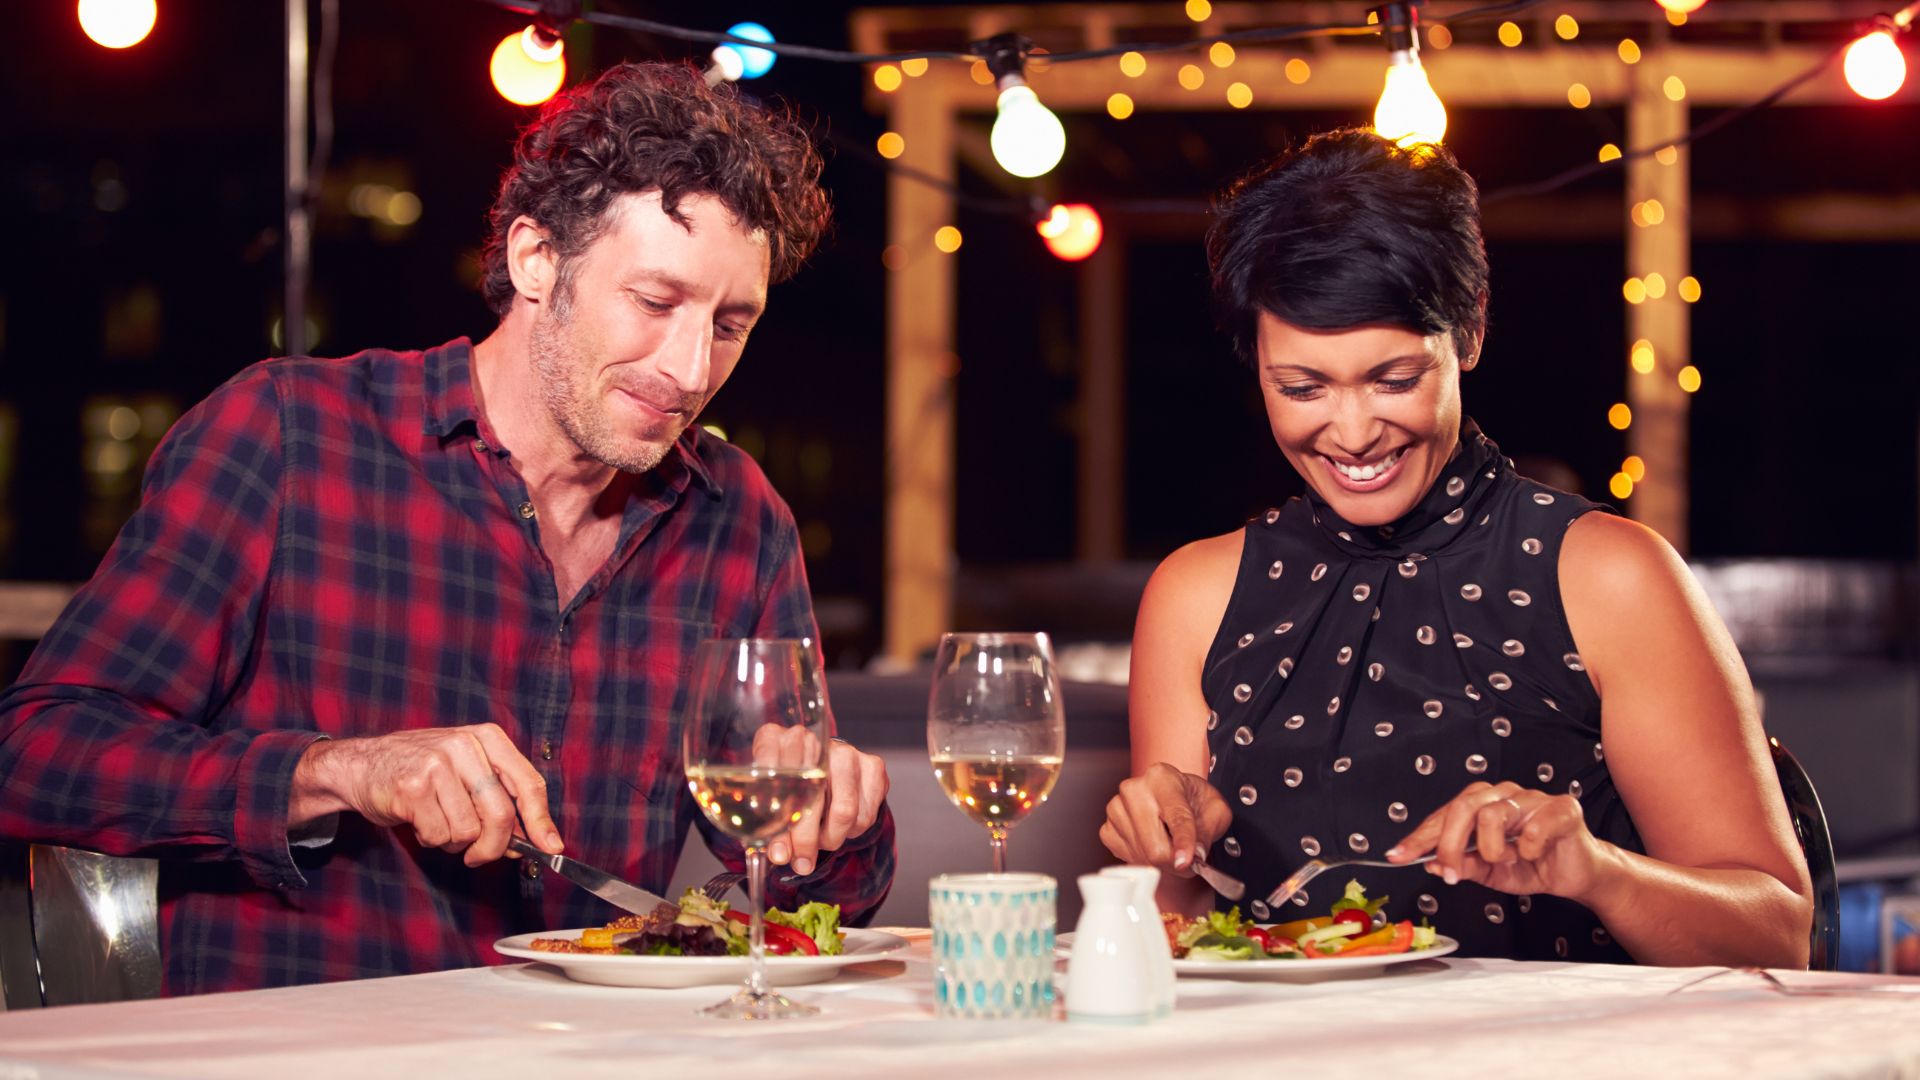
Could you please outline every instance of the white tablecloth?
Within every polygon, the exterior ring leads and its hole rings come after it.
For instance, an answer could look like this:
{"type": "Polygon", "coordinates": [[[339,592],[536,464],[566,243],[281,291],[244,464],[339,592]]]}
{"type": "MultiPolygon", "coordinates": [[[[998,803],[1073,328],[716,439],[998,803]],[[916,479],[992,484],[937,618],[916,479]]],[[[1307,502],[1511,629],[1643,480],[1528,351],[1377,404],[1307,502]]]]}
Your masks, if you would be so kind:
{"type": "Polygon", "coordinates": [[[1071,1024],[942,1022],[932,1019],[930,967],[923,935],[907,959],[854,967],[834,981],[791,991],[828,1009],[820,1019],[770,1024],[723,1023],[696,1018],[693,1011],[724,996],[723,988],[662,991],[576,985],[543,965],[474,969],[399,978],[133,1003],[0,1013],[0,1080],[76,1077],[461,1077],[889,1077],[939,1075],[1046,1077],[1052,1074],[1124,1076],[1395,1075],[1496,1077],[1505,1076],[1920,1076],[1920,980],[1783,971],[1779,977],[1797,987],[1845,988],[1835,995],[1784,995],[1753,974],[1732,972],[1675,994],[1673,990],[1714,970],[1445,959],[1408,964],[1368,977],[1325,982],[1182,980],[1176,1015],[1146,1028],[1118,1029],[1071,1024]]]}

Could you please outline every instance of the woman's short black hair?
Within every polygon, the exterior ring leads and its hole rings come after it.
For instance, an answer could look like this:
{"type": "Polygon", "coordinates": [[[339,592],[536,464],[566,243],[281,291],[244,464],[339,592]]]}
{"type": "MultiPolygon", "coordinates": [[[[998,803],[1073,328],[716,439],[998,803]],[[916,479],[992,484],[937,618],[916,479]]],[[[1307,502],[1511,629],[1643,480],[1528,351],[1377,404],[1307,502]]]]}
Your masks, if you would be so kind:
{"type": "Polygon", "coordinates": [[[1374,324],[1401,326],[1423,334],[1451,333],[1461,361],[1472,361],[1485,329],[1489,271],[1480,227],[1477,186],[1443,147],[1424,145],[1409,149],[1361,128],[1345,128],[1316,135],[1233,184],[1217,202],[1207,241],[1216,318],[1245,362],[1256,365],[1259,314],[1264,311],[1300,327],[1327,331],[1374,324]]]}

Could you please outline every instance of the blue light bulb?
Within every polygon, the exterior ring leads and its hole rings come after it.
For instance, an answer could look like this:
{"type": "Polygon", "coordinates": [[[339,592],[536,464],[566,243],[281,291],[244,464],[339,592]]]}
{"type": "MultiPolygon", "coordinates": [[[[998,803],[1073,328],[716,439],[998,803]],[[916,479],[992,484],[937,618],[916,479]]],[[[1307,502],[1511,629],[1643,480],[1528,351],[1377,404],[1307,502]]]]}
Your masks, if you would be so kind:
{"type": "MultiPolygon", "coordinates": [[[[777,58],[776,54],[769,50],[727,43],[720,47],[735,51],[741,59],[743,70],[742,78],[749,79],[760,77],[771,69],[777,58]]],[[[754,22],[740,22],[728,28],[727,33],[735,37],[764,42],[772,42],[776,39],[765,26],[754,22]]]]}

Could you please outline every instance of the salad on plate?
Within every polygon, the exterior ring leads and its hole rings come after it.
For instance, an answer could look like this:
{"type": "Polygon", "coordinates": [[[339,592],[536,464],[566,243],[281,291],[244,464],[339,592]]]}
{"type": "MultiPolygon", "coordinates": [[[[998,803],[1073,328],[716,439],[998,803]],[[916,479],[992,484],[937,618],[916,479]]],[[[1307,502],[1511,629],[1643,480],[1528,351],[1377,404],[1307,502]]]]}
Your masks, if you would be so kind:
{"type": "MultiPolygon", "coordinates": [[[[528,947],[541,952],[579,954],[661,956],[745,956],[749,950],[749,915],[689,887],[677,905],[663,903],[648,915],[627,914],[601,927],[582,930],[578,938],[535,938],[528,947]]],[[[792,912],[769,908],[764,919],[764,947],[769,956],[838,956],[843,952],[845,933],[841,930],[839,905],[809,901],[792,912]]]]}
{"type": "Polygon", "coordinates": [[[1212,911],[1195,918],[1168,911],[1162,917],[1175,960],[1220,961],[1307,960],[1395,955],[1434,948],[1437,938],[1435,930],[1423,922],[1417,926],[1409,920],[1388,921],[1383,910],[1390,897],[1368,898],[1358,881],[1349,881],[1343,897],[1332,905],[1328,915],[1263,926],[1242,917],[1237,906],[1225,912],[1212,911]]]}

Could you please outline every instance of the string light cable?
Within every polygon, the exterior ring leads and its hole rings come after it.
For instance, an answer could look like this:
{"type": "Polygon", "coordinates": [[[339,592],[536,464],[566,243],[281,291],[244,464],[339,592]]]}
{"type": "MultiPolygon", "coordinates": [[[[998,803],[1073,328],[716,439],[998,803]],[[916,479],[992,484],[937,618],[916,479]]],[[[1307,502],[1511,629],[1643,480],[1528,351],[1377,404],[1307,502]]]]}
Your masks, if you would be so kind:
{"type": "MultiPolygon", "coordinates": [[[[489,5],[537,19],[560,3],[570,4],[580,21],[687,42],[760,48],[782,56],[855,65],[889,64],[915,59],[973,62],[991,59],[990,39],[972,44],[969,51],[925,50],[869,53],[747,38],[724,32],[696,29],[633,16],[599,11],[578,12],[578,0],[480,0],[489,5]]],[[[1623,151],[1619,157],[1580,165],[1536,182],[1509,186],[1482,193],[1482,204],[1546,194],[1611,167],[1659,153],[1669,148],[1694,144],[1750,114],[1771,106],[1821,74],[1854,45],[1877,32],[1893,36],[1910,32],[1920,13],[1920,0],[1915,0],[1892,14],[1879,16],[1861,28],[1861,35],[1751,103],[1728,111],[1668,142],[1623,151]]],[[[1327,22],[1254,28],[1180,41],[1142,42],[1069,52],[1041,54],[1029,46],[1022,58],[1041,55],[1050,63],[1089,61],[1136,52],[1144,54],[1199,50],[1217,42],[1257,44],[1322,37],[1392,34],[1396,7],[1408,9],[1407,22],[1418,17],[1413,12],[1424,0],[1405,0],[1381,5],[1372,22],[1327,22]]],[[[833,141],[888,169],[956,196],[971,209],[1027,216],[1034,212],[1027,201],[1013,199],[991,200],[964,194],[957,183],[873,155],[849,142],[835,137],[833,141]]],[[[1539,6],[1547,0],[1502,0],[1457,12],[1438,22],[1450,26],[1508,16],[1539,6]]],[[[1111,210],[1205,208],[1204,200],[1110,200],[1105,203],[1111,210]]]]}

